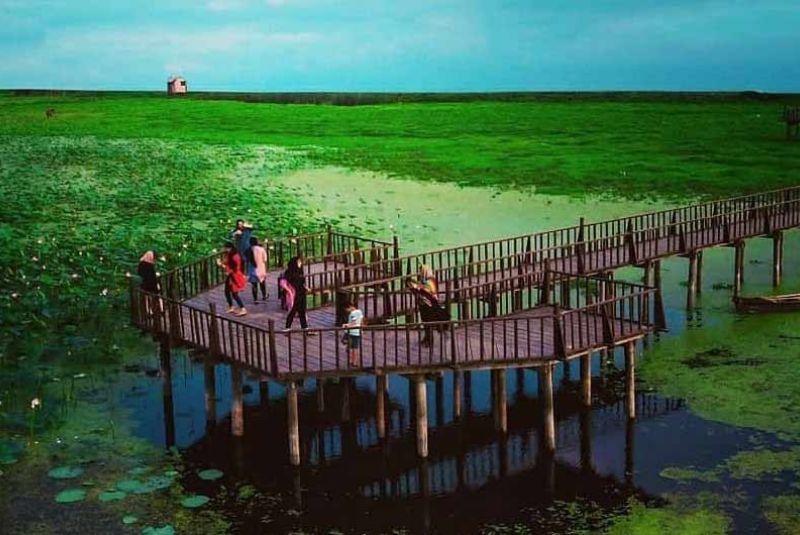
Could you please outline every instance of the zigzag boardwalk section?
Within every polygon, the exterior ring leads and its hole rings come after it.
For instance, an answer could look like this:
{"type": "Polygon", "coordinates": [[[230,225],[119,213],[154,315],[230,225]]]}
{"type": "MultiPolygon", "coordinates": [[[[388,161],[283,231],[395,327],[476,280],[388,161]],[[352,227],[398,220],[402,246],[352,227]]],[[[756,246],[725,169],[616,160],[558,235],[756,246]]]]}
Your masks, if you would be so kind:
{"type": "Polygon", "coordinates": [[[389,373],[407,374],[412,382],[416,410],[418,455],[428,456],[425,374],[453,370],[457,373],[476,368],[491,369],[499,389],[507,367],[537,367],[544,414],[542,448],[555,450],[552,374],[555,363],[581,357],[581,384],[586,406],[591,404],[591,355],[599,350],[625,348],[626,376],[626,405],[629,418],[635,419],[635,341],[665,326],[660,284],[660,259],[681,254],[689,259],[688,303],[698,288],[704,248],[735,246],[735,292],[739,291],[743,276],[745,239],[767,236],[773,240],[773,282],[780,284],[784,231],[800,225],[800,187],[700,204],[609,221],[579,225],[563,229],[400,257],[398,243],[359,238],[331,231],[269,242],[273,284],[282,264],[292,255],[303,255],[312,292],[309,298],[311,330],[281,332],[283,317],[273,289],[272,300],[251,306],[247,317],[232,317],[221,312],[223,275],[216,254],[164,275],[161,295],[149,295],[131,286],[131,322],[162,340],[162,349],[168,354],[169,344],[183,344],[208,353],[207,376],[213,380],[213,361],[222,360],[232,363],[234,383],[233,433],[242,434],[240,382],[243,368],[287,385],[291,464],[300,463],[297,401],[299,382],[311,377],[375,375],[379,391],[389,373]],[[423,264],[433,267],[441,284],[441,299],[450,312],[451,321],[424,324],[417,321],[417,302],[404,287],[404,280],[423,264]],[[343,304],[355,300],[372,321],[362,332],[362,345],[356,364],[349,364],[341,326],[343,304]],[[646,269],[643,286],[613,280],[614,269],[634,265],[646,269]],[[422,343],[427,330],[432,342],[422,343]]]}

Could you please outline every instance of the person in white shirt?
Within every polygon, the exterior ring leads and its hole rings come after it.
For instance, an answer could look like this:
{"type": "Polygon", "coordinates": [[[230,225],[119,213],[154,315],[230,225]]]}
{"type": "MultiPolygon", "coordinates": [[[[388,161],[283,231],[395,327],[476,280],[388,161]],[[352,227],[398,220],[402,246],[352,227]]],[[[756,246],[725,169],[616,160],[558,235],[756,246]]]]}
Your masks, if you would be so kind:
{"type": "Polygon", "coordinates": [[[358,366],[360,353],[362,328],[364,321],[364,316],[362,311],[350,302],[345,309],[348,314],[348,321],[341,326],[346,329],[347,343],[349,351],[349,364],[354,367],[358,366]]]}

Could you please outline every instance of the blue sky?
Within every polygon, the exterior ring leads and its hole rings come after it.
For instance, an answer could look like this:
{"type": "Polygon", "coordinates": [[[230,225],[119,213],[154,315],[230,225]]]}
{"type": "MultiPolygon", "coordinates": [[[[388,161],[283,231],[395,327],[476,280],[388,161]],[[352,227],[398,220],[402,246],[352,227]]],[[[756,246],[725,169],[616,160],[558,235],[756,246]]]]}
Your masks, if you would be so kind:
{"type": "Polygon", "coordinates": [[[800,0],[177,0],[93,0],[0,0],[0,88],[162,89],[169,74],[184,73],[192,89],[247,91],[474,91],[501,90],[727,90],[800,91],[800,0]]]}

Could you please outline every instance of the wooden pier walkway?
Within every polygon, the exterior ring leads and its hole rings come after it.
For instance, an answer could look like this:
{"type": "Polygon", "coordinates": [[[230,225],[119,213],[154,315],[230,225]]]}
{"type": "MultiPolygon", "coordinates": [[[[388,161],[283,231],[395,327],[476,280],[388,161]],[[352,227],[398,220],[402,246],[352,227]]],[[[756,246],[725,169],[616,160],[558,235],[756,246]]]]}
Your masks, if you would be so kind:
{"type": "MultiPolygon", "coordinates": [[[[328,231],[269,242],[271,298],[266,304],[248,305],[249,315],[237,318],[219,312],[224,310],[221,285],[224,279],[216,254],[164,275],[161,295],[149,295],[131,285],[131,322],[168,343],[181,344],[206,351],[213,358],[233,363],[238,377],[243,368],[288,384],[290,400],[297,397],[297,382],[303,378],[368,374],[381,378],[389,373],[409,374],[415,382],[418,401],[424,405],[425,385],[421,375],[431,372],[477,368],[540,367],[545,387],[552,379],[553,364],[580,356],[587,371],[592,353],[621,346],[625,348],[630,417],[635,417],[634,368],[635,341],[665,326],[661,292],[660,259],[680,255],[690,260],[686,302],[691,306],[702,271],[702,250],[719,246],[735,247],[734,292],[738,292],[743,278],[745,240],[759,236],[773,239],[773,283],[780,284],[783,259],[783,232],[800,225],[800,191],[798,187],[594,223],[583,221],[574,227],[401,257],[397,240],[382,242],[328,231]],[[277,304],[275,283],[278,271],[289,256],[303,254],[311,292],[309,300],[311,330],[282,332],[284,314],[277,304]],[[450,312],[451,321],[423,324],[417,321],[417,303],[403,284],[423,264],[433,267],[440,282],[441,298],[450,312]],[[349,366],[341,328],[343,303],[355,300],[371,322],[363,329],[359,365],[349,366]],[[644,268],[644,285],[614,281],[613,271],[626,265],[644,268]],[[426,328],[434,328],[433,344],[424,346],[421,342],[426,328]]],[[[419,413],[420,455],[427,456],[427,423],[419,413]]],[[[292,441],[292,463],[299,462],[298,445],[292,441]]],[[[581,374],[584,387],[590,392],[591,377],[581,374]]],[[[554,447],[555,437],[549,432],[546,442],[554,447]]],[[[234,433],[243,426],[234,422],[234,433]]]]}

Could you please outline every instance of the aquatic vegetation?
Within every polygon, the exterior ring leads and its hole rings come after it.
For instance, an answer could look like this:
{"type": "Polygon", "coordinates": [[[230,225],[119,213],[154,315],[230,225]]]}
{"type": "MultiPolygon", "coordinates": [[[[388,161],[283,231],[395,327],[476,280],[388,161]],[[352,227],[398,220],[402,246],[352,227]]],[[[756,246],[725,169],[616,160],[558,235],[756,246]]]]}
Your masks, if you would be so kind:
{"type": "Polygon", "coordinates": [[[446,181],[464,185],[517,187],[534,186],[541,192],[582,195],[589,190],[650,197],[656,192],[678,195],[738,192],[794,184],[786,169],[792,165],[797,153],[783,139],[783,132],[774,117],[782,103],[747,99],[709,98],[701,106],[683,97],[648,101],[582,100],[573,94],[570,101],[431,103],[364,106],[342,106],[250,104],[228,101],[131,97],[16,97],[0,94],[0,113],[4,118],[0,134],[23,135],[88,135],[106,138],[156,138],[231,145],[269,144],[306,150],[303,158],[351,168],[361,168],[416,180],[446,181]],[[57,120],[31,119],[55,103],[60,112],[57,120]]]}
{"type": "Polygon", "coordinates": [[[606,532],[609,535],[660,535],[664,533],[679,533],[683,535],[721,535],[727,533],[729,521],[725,516],[720,513],[704,509],[687,511],[668,508],[651,508],[635,502],[631,507],[629,513],[616,519],[606,532]]]}
{"type": "Polygon", "coordinates": [[[203,480],[210,481],[216,480],[223,477],[223,472],[219,470],[215,469],[207,469],[198,472],[198,477],[203,480]]]}
{"type": "Polygon", "coordinates": [[[122,491],[105,491],[98,494],[98,499],[102,502],[118,501],[123,499],[128,495],[122,491]]]}
{"type": "Polygon", "coordinates": [[[56,495],[55,500],[58,503],[65,504],[77,502],[82,501],[86,498],[87,492],[83,489],[74,488],[72,489],[67,489],[60,492],[56,495]]]}
{"type": "Polygon", "coordinates": [[[186,508],[191,509],[202,507],[210,501],[209,497],[202,495],[194,495],[185,498],[181,501],[181,505],[186,508]]]}
{"type": "Polygon", "coordinates": [[[48,472],[48,476],[54,479],[71,479],[79,477],[84,473],[83,469],[79,467],[67,466],[63,466],[52,469],[48,472]]]}
{"type": "Polygon", "coordinates": [[[719,482],[719,476],[713,471],[704,472],[690,468],[676,467],[669,467],[662,470],[659,475],[664,478],[680,481],[689,481],[694,480],[706,482],[719,482]]]}
{"type": "Polygon", "coordinates": [[[800,525],[800,495],[789,495],[764,498],[762,504],[765,516],[778,532],[784,535],[796,534],[800,525]]]}
{"type": "Polygon", "coordinates": [[[170,525],[165,525],[160,527],[147,527],[142,530],[142,535],[175,535],[175,529],[170,525]]]}
{"type": "Polygon", "coordinates": [[[135,523],[138,522],[138,517],[137,517],[133,515],[127,515],[122,518],[122,523],[125,525],[130,525],[135,523]]]}
{"type": "Polygon", "coordinates": [[[784,472],[793,472],[795,478],[800,477],[800,446],[796,446],[787,450],[777,451],[765,448],[740,452],[727,460],[719,467],[728,473],[733,479],[757,479],[772,478],[784,472]]]}

